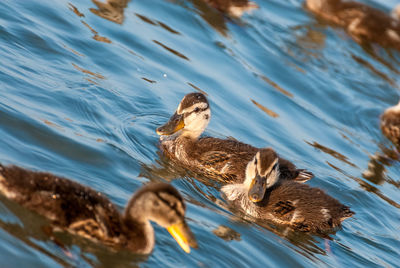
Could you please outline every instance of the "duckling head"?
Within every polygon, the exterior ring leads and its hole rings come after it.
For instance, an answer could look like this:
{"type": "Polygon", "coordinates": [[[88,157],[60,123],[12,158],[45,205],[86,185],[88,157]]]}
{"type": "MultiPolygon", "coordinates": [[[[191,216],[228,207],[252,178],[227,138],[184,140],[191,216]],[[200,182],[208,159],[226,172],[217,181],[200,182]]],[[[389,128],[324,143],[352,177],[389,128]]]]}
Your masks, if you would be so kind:
{"type": "Polygon", "coordinates": [[[260,150],[248,164],[246,168],[246,177],[244,183],[245,186],[248,190],[248,198],[253,202],[260,202],[264,197],[265,193],[267,189],[272,187],[278,180],[280,175],[279,170],[278,156],[274,150],[270,148],[266,148],[261,150],[260,150]]]}
{"type": "Polygon", "coordinates": [[[278,156],[274,150],[270,148],[265,148],[258,151],[252,160],[247,165],[245,173],[245,179],[243,183],[239,184],[230,184],[224,185],[221,189],[221,191],[229,201],[241,200],[246,208],[248,214],[253,214],[251,211],[251,202],[256,203],[263,200],[267,189],[270,188],[278,182],[280,174],[279,167],[278,156]]]}
{"type": "Polygon", "coordinates": [[[137,192],[136,192],[127,205],[124,216],[127,221],[132,220],[136,222],[143,223],[150,221],[156,222],[159,225],[167,229],[173,237],[185,252],[190,253],[190,247],[197,248],[197,243],[195,238],[185,220],[185,212],[186,208],[183,199],[177,190],[172,186],[166,183],[153,183],[143,187],[137,192]]]}
{"type": "Polygon", "coordinates": [[[205,129],[210,121],[211,113],[208,101],[204,94],[195,92],[188,94],[183,98],[178,107],[176,111],[172,116],[167,123],[160,127],[156,129],[157,134],[162,135],[172,135],[176,133],[181,136],[187,136],[194,139],[198,138],[205,129]]]}

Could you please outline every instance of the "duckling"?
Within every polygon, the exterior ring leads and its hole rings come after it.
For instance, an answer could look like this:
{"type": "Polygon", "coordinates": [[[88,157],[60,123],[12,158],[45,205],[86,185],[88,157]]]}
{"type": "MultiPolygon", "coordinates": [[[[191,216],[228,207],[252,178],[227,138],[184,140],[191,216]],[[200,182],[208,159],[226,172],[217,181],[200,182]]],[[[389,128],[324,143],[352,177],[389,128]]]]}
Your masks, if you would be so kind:
{"type": "Polygon", "coordinates": [[[221,188],[221,192],[232,205],[241,209],[247,214],[255,218],[272,222],[276,224],[288,226],[296,230],[315,233],[324,233],[341,226],[341,221],[354,215],[350,208],[342,204],[337,200],[324,193],[321,189],[298,183],[292,180],[284,180],[278,179],[279,175],[279,169],[276,164],[278,159],[272,150],[268,148],[259,150],[252,160],[247,164],[245,181],[241,184],[233,184],[225,185],[221,188]]]}
{"type": "Polygon", "coordinates": [[[171,185],[164,183],[153,183],[144,186],[135,193],[128,203],[122,216],[117,209],[103,194],[83,185],[65,178],[58,177],[49,173],[31,171],[15,166],[0,166],[0,193],[23,206],[49,219],[54,229],[62,229],[74,234],[99,242],[118,249],[125,248],[135,253],[142,254],[149,254],[153,249],[155,242],[154,230],[149,221],[153,221],[168,230],[185,252],[190,253],[190,247],[197,247],[196,241],[185,221],[185,204],[179,192],[171,185]]]}
{"type": "MultiPolygon", "coordinates": [[[[358,43],[369,42],[374,42],[386,47],[391,47],[400,50],[400,24],[398,19],[394,18],[380,10],[359,2],[338,0],[306,0],[306,8],[323,19],[345,28],[351,37],[358,43]]],[[[398,13],[397,8],[396,8],[393,13],[396,18],[398,13]]]]}
{"type": "MultiPolygon", "coordinates": [[[[160,147],[164,154],[170,159],[176,163],[196,173],[218,180],[229,183],[243,183],[245,176],[246,164],[252,159],[259,149],[250,145],[241,142],[234,139],[222,139],[211,137],[205,137],[199,138],[207,126],[211,117],[211,113],[209,103],[204,94],[196,92],[187,94],[180,103],[176,111],[165,125],[158,127],[156,131],[160,136],[160,147]]],[[[312,173],[301,169],[297,169],[295,165],[289,161],[277,156],[277,163],[282,177],[295,180],[299,182],[305,182],[313,177],[312,173]]]]}
{"type": "Polygon", "coordinates": [[[382,133],[398,148],[400,148],[400,101],[398,104],[387,109],[384,112],[381,116],[381,120],[380,125],[382,133]]]}
{"type": "Polygon", "coordinates": [[[244,13],[250,11],[254,9],[258,9],[258,5],[254,2],[253,2],[246,0],[202,0],[212,7],[220,11],[221,12],[237,18],[241,17],[244,13]]]}

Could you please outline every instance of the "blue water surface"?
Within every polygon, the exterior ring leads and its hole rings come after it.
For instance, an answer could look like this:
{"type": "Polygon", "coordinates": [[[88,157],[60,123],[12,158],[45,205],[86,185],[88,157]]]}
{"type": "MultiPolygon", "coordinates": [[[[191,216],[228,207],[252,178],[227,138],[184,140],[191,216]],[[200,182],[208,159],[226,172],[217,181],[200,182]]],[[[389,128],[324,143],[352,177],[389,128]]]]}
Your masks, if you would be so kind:
{"type": "MultiPolygon", "coordinates": [[[[188,221],[199,243],[199,248],[186,255],[164,229],[156,225],[156,246],[151,256],[141,257],[125,252],[116,252],[81,238],[62,233],[57,238],[63,245],[51,240],[42,229],[48,223],[42,218],[1,197],[0,202],[0,267],[315,267],[397,267],[400,256],[400,165],[388,157],[393,153],[392,146],[379,131],[379,115],[388,107],[398,102],[400,75],[400,54],[374,45],[370,48],[360,47],[341,29],[324,24],[303,8],[303,0],[255,0],[260,8],[238,20],[226,18],[199,0],[109,0],[114,8],[104,9],[97,1],[1,0],[0,9],[0,162],[52,173],[73,179],[104,193],[122,209],[133,192],[148,181],[167,180],[179,189],[187,202],[188,221]],[[356,212],[329,241],[321,237],[293,232],[238,216],[222,206],[218,185],[176,170],[160,157],[155,129],[169,118],[184,95],[195,90],[207,92],[212,109],[212,120],[205,134],[220,137],[232,137],[259,147],[269,146],[301,168],[308,169],[316,175],[308,184],[321,188],[356,212]]],[[[364,0],[363,2],[388,12],[397,4],[397,0],[364,0]]]]}

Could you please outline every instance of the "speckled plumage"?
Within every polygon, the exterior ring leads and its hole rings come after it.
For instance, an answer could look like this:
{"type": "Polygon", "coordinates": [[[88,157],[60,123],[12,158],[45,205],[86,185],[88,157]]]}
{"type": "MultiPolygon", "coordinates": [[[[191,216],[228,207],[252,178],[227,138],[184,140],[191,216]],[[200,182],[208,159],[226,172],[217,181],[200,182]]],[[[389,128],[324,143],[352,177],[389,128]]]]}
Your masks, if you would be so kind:
{"type": "Polygon", "coordinates": [[[334,0],[306,0],[306,7],[315,14],[325,20],[331,22],[344,28],[354,40],[360,43],[367,42],[374,42],[386,47],[391,47],[400,50],[400,24],[397,19],[382,11],[362,3],[352,1],[334,0]]]}
{"type": "Polygon", "coordinates": [[[246,180],[240,184],[231,184],[223,186],[221,191],[232,206],[241,209],[247,214],[255,218],[272,222],[277,224],[289,226],[297,230],[306,232],[321,233],[327,232],[335,228],[340,226],[342,221],[354,214],[348,207],[342,204],[337,200],[324,193],[321,189],[302,184],[292,180],[288,180],[276,179],[277,175],[273,167],[275,162],[274,155],[269,148],[260,150],[260,151],[248,164],[246,171],[246,180]],[[254,198],[252,197],[253,193],[258,195],[254,198]],[[266,188],[265,185],[271,185],[266,188]]]}
{"type": "Polygon", "coordinates": [[[182,198],[176,189],[169,184],[161,183],[150,184],[143,187],[133,195],[126,208],[125,214],[121,214],[118,210],[103,194],[76,182],[47,173],[30,171],[16,166],[0,166],[0,192],[8,198],[31,210],[49,219],[54,227],[60,228],[75,234],[118,248],[126,248],[132,252],[146,254],[150,253],[154,245],[154,231],[149,220],[155,221],[165,226],[176,221],[184,221],[184,215],[185,207],[182,198]],[[157,207],[160,211],[154,210],[154,204],[158,202],[163,204],[157,207]]]}
{"type": "MultiPolygon", "coordinates": [[[[200,93],[190,93],[183,98],[175,114],[171,117],[173,121],[176,120],[176,115],[180,115],[184,118],[188,117],[195,118],[193,121],[196,126],[190,125],[186,130],[187,126],[170,136],[161,136],[160,141],[160,145],[161,149],[166,156],[176,163],[196,173],[218,180],[230,183],[239,183],[243,182],[247,163],[252,159],[259,149],[250,145],[243,143],[232,138],[228,139],[222,139],[211,137],[206,137],[198,138],[208,124],[210,117],[209,105],[205,96],[200,93]],[[197,106],[206,107],[198,111],[192,109],[197,106]],[[193,134],[190,128],[196,129],[196,134],[193,134]],[[202,127],[197,128],[197,125],[202,125],[202,127]],[[203,118],[204,115],[208,116],[203,118]]],[[[294,164],[282,158],[279,158],[280,172],[283,179],[296,179],[303,182],[313,177],[312,173],[296,168],[294,164]]],[[[167,124],[160,128],[172,128],[168,125],[177,123],[170,120],[167,124]]]]}
{"type": "Polygon", "coordinates": [[[321,233],[328,232],[337,227],[341,227],[341,222],[354,214],[349,208],[330,196],[320,189],[311,187],[305,184],[301,184],[293,181],[285,180],[279,182],[267,191],[262,202],[253,203],[249,199],[246,192],[239,192],[235,200],[231,200],[233,206],[244,209],[243,211],[255,218],[270,221],[282,225],[287,225],[297,230],[307,232],[321,233]]]}

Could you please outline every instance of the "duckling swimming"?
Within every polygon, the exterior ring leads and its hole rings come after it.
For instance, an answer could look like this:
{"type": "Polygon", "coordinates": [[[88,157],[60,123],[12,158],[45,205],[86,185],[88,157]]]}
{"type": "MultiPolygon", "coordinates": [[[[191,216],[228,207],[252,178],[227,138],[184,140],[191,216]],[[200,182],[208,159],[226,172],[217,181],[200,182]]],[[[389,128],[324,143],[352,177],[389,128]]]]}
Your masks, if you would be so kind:
{"type": "Polygon", "coordinates": [[[292,180],[284,180],[278,179],[279,175],[279,170],[276,164],[278,160],[273,150],[269,149],[261,149],[248,164],[246,170],[246,180],[241,184],[231,184],[223,186],[221,191],[231,203],[253,217],[258,219],[267,220],[277,224],[289,226],[296,230],[315,233],[324,233],[341,226],[341,221],[354,215],[350,208],[342,204],[337,200],[324,193],[320,188],[313,188],[305,184],[298,183],[292,180]]]}
{"type": "Polygon", "coordinates": [[[185,221],[185,204],[179,192],[171,185],[164,183],[155,183],[144,186],[135,193],[127,204],[125,211],[122,215],[112,203],[102,194],[90,188],[73,181],[47,173],[30,171],[16,166],[0,166],[0,192],[8,198],[31,210],[49,219],[53,226],[101,243],[120,249],[125,248],[133,252],[141,254],[149,254],[153,249],[155,242],[154,230],[149,221],[153,221],[168,230],[185,252],[190,253],[190,247],[197,247],[197,243],[185,221]]]}
{"type": "MultiPolygon", "coordinates": [[[[233,139],[222,139],[211,137],[205,137],[199,138],[207,126],[211,117],[209,102],[203,93],[190,93],[185,96],[180,103],[176,111],[167,123],[156,130],[160,136],[160,145],[163,152],[170,159],[182,166],[204,176],[230,183],[243,183],[245,176],[246,164],[252,159],[259,149],[250,145],[243,143],[233,139]]],[[[294,164],[282,158],[278,157],[277,166],[282,177],[299,181],[304,182],[312,178],[312,173],[301,169],[297,169],[294,164]]]]}
{"type": "Polygon", "coordinates": [[[254,2],[253,2],[246,0],[202,0],[205,2],[209,5],[223,13],[230,15],[230,16],[239,18],[240,17],[246,12],[250,11],[254,9],[258,9],[258,5],[254,2]]]}
{"type": "Polygon", "coordinates": [[[381,117],[380,127],[383,134],[398,148],[400,148],[400,101],[398,104],[389,108],[385,110],[381,117]]]}
{"type": "Polygon", "coordinates": [[[393,11],[392,16],[365,4],[352,1],[334,0],[306,0],[305,6],[312,12],[323,19],[345,28],[351,37],[358,43],[369,42],[374,42],[383,46],[395,48],[400,50],[400,24],[398,18],[398,7],[393,11]]]}

